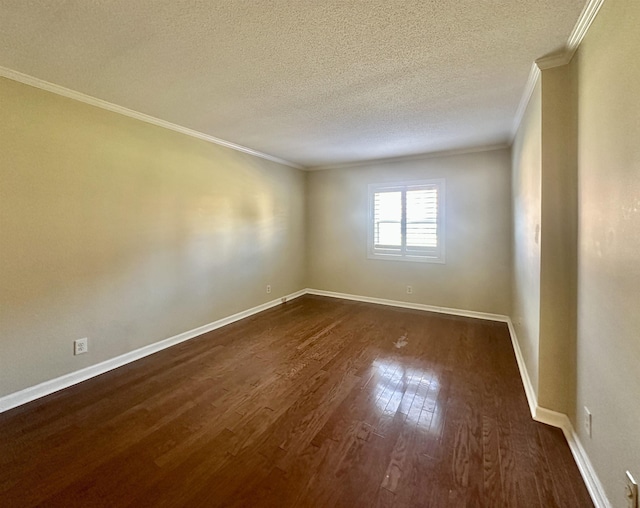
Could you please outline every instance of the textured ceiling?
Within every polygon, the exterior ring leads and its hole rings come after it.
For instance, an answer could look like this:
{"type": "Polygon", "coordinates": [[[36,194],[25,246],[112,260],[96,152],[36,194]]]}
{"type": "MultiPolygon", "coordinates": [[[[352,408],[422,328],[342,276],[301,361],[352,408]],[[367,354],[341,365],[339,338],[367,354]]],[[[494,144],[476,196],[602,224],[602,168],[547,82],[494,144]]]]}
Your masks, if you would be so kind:
{"type": "Polygon", "coordinates": [[[216,137],[307,166],[317,166],[495,144],[506,143],[533,60],[563,48],[584,5],[584,0],[339,0],[335,1],[287,0],[207,1],[187,0],[0,0],[0,65],[216,137]]]}

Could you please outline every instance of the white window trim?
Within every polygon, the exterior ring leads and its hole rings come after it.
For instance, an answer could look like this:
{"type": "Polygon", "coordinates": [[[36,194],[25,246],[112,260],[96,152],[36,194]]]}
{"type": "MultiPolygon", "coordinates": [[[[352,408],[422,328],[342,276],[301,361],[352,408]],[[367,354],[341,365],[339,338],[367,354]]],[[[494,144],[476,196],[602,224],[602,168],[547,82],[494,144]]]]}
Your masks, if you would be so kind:
{"type": "MultiPolygon", "coordinates": [[[[396,182],[368,184],[368,192],[367,257],[369,259],[403,261],[446,264],[445,255],[446,236],[445,225],[445,200],[446,192],[444,179],[430,179],[428,180],[412,181],[400,183],[396,182]],[[431,257],[427,256],[416,256],[408,255],[404,252],[399,254],[385,254],[374,251],[374,193],[381,191],[405,191],[412,187],[421,187],[423,186],[436,186],[438,189],[438,217],[437,222],[439,245],[439,255],[431,257]]],[[[404,215],[402,220],[405,221],[404,215]]]]}

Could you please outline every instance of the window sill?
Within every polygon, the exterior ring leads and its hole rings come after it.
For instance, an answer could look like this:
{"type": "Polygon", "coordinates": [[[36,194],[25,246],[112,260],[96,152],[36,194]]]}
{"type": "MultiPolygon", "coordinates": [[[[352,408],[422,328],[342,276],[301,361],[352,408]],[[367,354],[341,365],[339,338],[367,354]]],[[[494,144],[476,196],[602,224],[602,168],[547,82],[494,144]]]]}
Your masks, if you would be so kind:
{"type": "Polygon", "coordinates": [[[444,256],[438,257],[407,256],[400,255],[382,254],[368,253],[367,257],[368,259],[390,261],[412,262],[427,263],[442,264],[446,264],[444,256]]]}

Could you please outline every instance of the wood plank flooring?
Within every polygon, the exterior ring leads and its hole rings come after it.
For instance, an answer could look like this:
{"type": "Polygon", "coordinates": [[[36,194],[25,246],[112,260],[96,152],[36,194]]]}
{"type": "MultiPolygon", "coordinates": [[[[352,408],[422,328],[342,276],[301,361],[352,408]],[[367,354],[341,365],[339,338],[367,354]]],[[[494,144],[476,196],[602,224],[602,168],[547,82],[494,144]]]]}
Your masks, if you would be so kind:
{"type": "Polygon", "coordinates": [[[535,422],[531,419],[505,324],[310,296],[305,296],[0,415],[0,506],[7,507],[219,507],[581,507],[593,506],[561,431],[535,422]]]}

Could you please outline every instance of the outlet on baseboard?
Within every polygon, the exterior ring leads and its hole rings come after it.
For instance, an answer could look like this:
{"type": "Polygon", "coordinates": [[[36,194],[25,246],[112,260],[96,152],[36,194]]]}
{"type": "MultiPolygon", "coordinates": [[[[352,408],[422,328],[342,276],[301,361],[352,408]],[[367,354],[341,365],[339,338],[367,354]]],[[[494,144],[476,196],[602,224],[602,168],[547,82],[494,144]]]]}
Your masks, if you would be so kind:
{"type": "Polygon", "coordinates": [[[413,289],[411,285],[407,285],[406,288],[406,292],[407,294],[411,294],[413,293],[413,289]]]}
{"type": "Polygon", "coordinates": [[[584,429],[588,437],[591,438],[592,436],[592,415],[589,409],[585,406],[584,407],[583,421],[584,423],[584,429]]]}
{"type": "Polygon", "coordinates": [[[271,292],[271,285],[267,285],[266,287],[266,291],[269,295],[271,292]]]}
{"type": "Polygon", "coordinates": [[[82,338],[74,341],[74,355],[78,355],[83,354],[88,352],[88,338],[82,338]]]}

